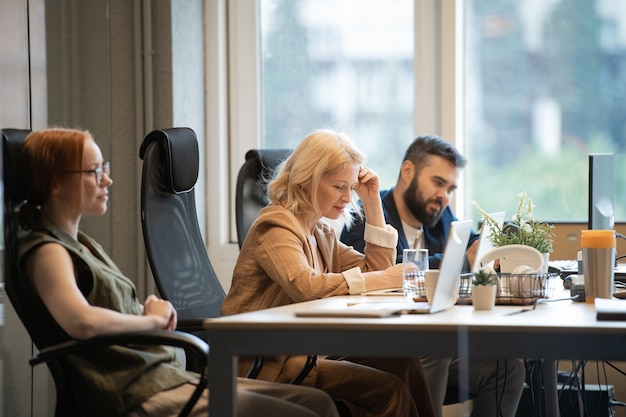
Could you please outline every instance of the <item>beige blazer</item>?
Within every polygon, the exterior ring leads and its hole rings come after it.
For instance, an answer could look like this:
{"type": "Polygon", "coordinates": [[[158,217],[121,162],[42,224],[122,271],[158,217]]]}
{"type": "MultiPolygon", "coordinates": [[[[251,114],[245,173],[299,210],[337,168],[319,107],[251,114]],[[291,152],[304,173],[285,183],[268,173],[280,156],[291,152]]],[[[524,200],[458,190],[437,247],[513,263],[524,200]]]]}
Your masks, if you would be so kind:
{"type": "MultiPolygon", "coordinates": [[[[383,270],[395,264],[397,231],[390,226],[386,229],[375,228],[366,233],[365,255],[340,242],[331,226],[323,222],[317,224],[314,235],[323,263],[316,268],[314,262],[316,258],[315,249],[293,213],[280,206],[268,206],[262,210],[259,216],[248,232],[235,266],[231,288],[222,306],[222,314],[229,315],[338,295],[362,292],[364,288],[361,272],[383,270]]],[[[304,361],[303,357],[276,357],[267,359],[260,378],[274,380],[288,380],[296,375],[304,361]]],[[[247,370],[251,361],[244,358],[240,361],[242,374],[247,370]]],[[[315,369],[309,377],[316,378],[315,369]]]]}

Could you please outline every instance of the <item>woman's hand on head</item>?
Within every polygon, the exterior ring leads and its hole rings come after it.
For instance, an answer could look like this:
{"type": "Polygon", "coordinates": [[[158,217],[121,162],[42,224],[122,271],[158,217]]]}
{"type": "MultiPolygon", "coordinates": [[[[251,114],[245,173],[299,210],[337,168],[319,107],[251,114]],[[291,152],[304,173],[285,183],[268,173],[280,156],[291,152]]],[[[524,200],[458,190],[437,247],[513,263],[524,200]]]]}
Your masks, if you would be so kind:
{"type": "Polygon", "coordinates": [[[149,295],[143,305],[143,312],[144,316],[152,315],[162,319],[163,324],[161,328],[165,330],[175,330],[177,322],[177,315],[176,311],[170,302],[159,298],[154,295],[149,295]]]}
{"type": "Polygon", "coordinates": [[[382,208],[382,203],[379,192],[379,178],[377,173],[369,168],[365,167],[360,167],[358,175],[358,183],[355,187],[355,191],[359,197],[368,222],[371,225],[384,228],[385,222],[384,214],[382,208]]]}
{"type": "Polygon", "coordinates": [[[362,202],[369,201],[373,199],[379,199],[379,178],[377,173],[371,169],[366,167],[361,166],[359,170],[358,177],[358,182],[356,186],[355,185],[355,190],[362,202]]]}

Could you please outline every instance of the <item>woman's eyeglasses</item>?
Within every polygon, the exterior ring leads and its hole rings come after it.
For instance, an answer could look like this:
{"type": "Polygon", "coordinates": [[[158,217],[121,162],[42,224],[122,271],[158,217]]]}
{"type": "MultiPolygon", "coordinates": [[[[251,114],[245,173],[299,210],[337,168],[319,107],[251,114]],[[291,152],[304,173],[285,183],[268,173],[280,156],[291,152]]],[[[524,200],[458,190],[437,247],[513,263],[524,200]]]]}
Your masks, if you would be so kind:
{"type": "Polygon", "coordinates": [[[96,178],[96,184],[99,186],[105,173],[110,178],[110,162],[105,162],[103,165],[91,170],[83,170],[67,171],[63,171],[63,173],[94,173],[96,178]]]}

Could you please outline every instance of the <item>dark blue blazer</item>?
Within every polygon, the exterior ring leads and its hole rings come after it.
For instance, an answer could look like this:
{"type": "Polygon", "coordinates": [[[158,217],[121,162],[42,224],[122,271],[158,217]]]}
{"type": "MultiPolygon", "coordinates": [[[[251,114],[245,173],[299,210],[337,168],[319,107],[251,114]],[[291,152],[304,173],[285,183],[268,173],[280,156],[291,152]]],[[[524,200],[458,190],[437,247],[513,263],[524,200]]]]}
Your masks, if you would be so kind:
{"type": "MultiPolygon", "coordinates": [[[[448,205],[444,210],[440,219],[433,227],[428,227],[424,228],[424,237],[429,253],[429,267],[432,269],[438,269],[440,264],[447,237],[450,229],[450,225],[452,221],[458,220],[448,205]]],[[[397,258],[396,262],[401,264],[403,249],[410,248],[413,242],[409,243],[406,238],[403,229],[401,221],[393,196],[393,189],[385,191],[380,191],[384,215],[387,223],[391,225],[398,230],[397,258]]],[[[363,254],[365,244],[364,237],[365,219],[361,220],[357,218],[354,224],[350,229],[344,228],[341,234],[340,240],[363,254]]],[[[468,247],[480,237],[472,230],[469,240],[468,247]]],[[[463,271],[468,272],[471,270],[466,256],[464,264],[463,271]]]]}

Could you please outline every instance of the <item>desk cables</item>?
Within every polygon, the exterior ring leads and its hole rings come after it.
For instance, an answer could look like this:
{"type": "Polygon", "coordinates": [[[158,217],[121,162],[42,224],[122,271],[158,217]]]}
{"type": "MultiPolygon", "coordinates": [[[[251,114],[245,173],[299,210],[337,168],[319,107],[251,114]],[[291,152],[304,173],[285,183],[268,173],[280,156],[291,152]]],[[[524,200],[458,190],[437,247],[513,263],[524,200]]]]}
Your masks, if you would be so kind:
{"type": "Polygon", "coordinates": [[[538,299],[535,304],[540,303],[544,303],[560,301],[568,301],[566,300],[575,301],[584,301],[584,294],[582,293],[578,293],[569,297],[565,297],[556,299],[538,299]]]}
{"type": "Polygon", "coordinates": [[[566,301],[570,300],[573,301],[584,301],[584,293],[578,293],[570,297],[567,297],[555,299],[538,299],[531,305],[527,308],[523,308],[507,314],[505,315],[514,315],[526,312],[535,310],[538,304],[549,303],[547,302],[566,301]]]}

